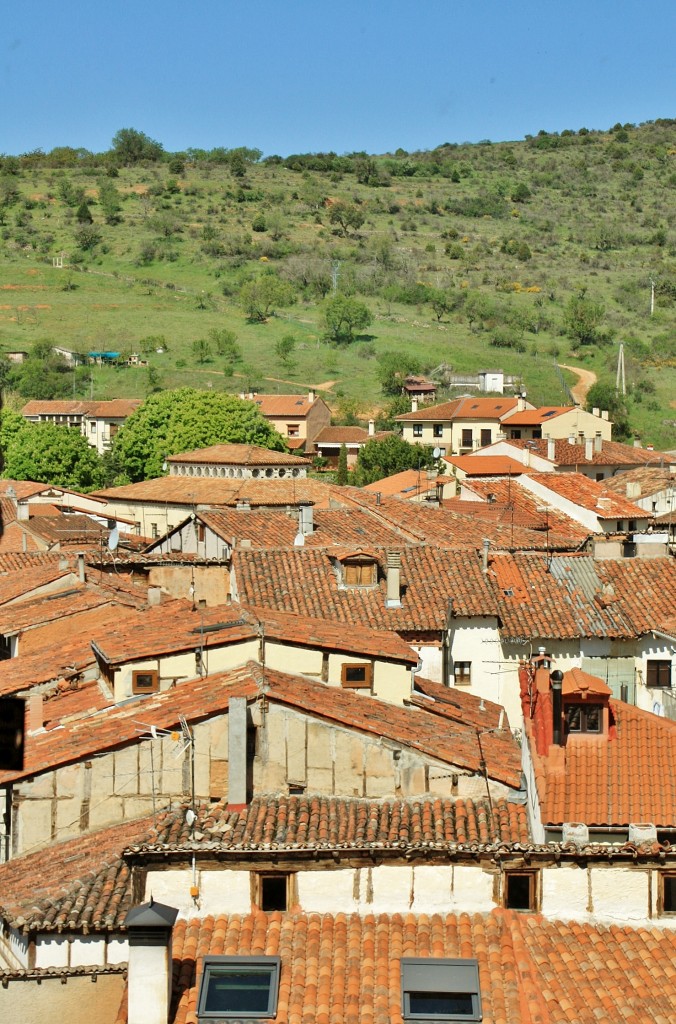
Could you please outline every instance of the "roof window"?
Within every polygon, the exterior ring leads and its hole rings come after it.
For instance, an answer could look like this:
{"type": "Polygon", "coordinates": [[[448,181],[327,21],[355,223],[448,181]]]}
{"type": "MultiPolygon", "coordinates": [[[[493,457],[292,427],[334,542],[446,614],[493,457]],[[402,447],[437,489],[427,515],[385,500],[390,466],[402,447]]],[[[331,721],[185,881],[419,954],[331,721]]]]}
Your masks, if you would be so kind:
{"type": "Polygon", "coordinates": [[[476,960],[466,959],[418,958],[401,958],[402,1015],[405,1021],[481,1022],[482,1018],[478,965],[476,960]]]}
{"type": "Polygon", "coordinates": [[[228,1019],[248,1020],[275,1017],[277,1010],[280,964],[280,957],[211,956],[205,957],[198,999],[198,1019],[200,1023],[228,1019]]]}

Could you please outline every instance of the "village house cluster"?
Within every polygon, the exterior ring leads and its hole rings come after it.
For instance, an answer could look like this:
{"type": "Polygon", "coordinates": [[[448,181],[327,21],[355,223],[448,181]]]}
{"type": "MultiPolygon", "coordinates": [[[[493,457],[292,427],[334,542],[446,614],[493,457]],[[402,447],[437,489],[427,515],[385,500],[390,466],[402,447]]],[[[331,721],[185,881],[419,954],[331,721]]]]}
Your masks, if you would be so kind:
{"type": "MultiPolygon", "coordinates": [[[[520,395],[493,394],[435,405],[426,381],[408,381],[414,409],[399,418],[405,438],[439,447],[435,472],[410,471],[358,490],[309,477],[307,454],[357,451],[376,431],[331,426],[326,404],[316,396],[248,396],[287,439],[290,455],[231,443],[170,456],[164,477],[84,495],[31,481],[0,481],[0,696],[25,699],[25,756],[22,768],[0,770],[0,1009],[5,1019],[137,1024],[203,1024],[224,1021],[330,1024],[472,1021],[487,1024],[673,1022],[676,994],[676,455],[613,442],[608,416],[574,407],[535,409],[520,395]]],[[[115,428],[118,403],[60,403],[55,415],[104,448],[115,428]]],[[[44,419],[47,403],[30,403],[23,414],[44,419]]]]}

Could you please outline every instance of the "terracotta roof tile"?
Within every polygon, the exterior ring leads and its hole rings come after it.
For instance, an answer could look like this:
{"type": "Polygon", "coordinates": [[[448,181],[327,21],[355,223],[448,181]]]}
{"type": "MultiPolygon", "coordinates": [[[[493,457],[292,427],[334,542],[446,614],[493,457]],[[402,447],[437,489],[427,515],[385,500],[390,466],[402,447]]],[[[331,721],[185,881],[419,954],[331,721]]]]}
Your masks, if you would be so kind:
{"type": "MultiPolygon", "coordinates": [[[[621,1020],[629,1024],[668,1024],[673,1018],[676,989],[671,965],[676,955],[676,931],[547,922],[539,915],[497,910],[489,914],[413,915],[257,913],[178,921],[173,933],[174,999],[170,1024],[189,1024],[196,1021],[196,1003],[203,958],[207,954],[281,956],[281,972],[276,1024],[298,1024],[302,1021],[318,1024],[402,1024],[400,957],[466,957],[477,960],[480,980],[483,1024],[613,1024],[621,1020]]],[[[127,1019],[123,1010],[117,1022],[127,1019]]]]}
{"type": "Polygon", "coordinates": [[[613,519],[640,519],[650,518],[650,514],[634,503],[618,495],[604,486],[603,482],[592,481],[581,473],[533,473],[524,477],[523,486],[527,488],[530,481],[548,489],[560,497],[569,500],[579,506],[595,513],[600,520],[613,519]]]}
{"type": "MultiPolygon", "coordinates": [[[[20,773],[0,772],[0,784],[46,771],[101,752],[137,742],[142,731],[138,724],[141,719],[146,729],[153,725],[165,729],[176,727],[182,714],[188,722],[200,721],[227,711],[231,695],[254,698],[265,692],[269,700],[300,709],[304,713],[363,732],[385,737],[440,761],[476,771],[480,768],[480,757],[475,728],[456,722],[440,729],[438,717],[416,708],[397,707],[367,696],[335,688],[328,691],[325,684],[265,669],[252,662],[242,668],[185,682],[169,690],[126,703],[44,734],[30,734],[27,739],[24,770],[20,773]]],[[[492,733],[483,738],[483,748],[489,776],[515,788],[520,786],[520,754],[511,734],[506,729],[504,734],[492,733]]]]}
{"type": "Polygon", "coordinates": [[[166,461],[171,464],[196,463],[220,463],[234,465],[253,466],[264,465],[307,466],[307,460],[293,455],[251,444],[232,444],[222,443],[169,456],[166,461]]]}
{"type": "Polygon", "coordinates": [[[5,574],[17,571],[30,571],[37,567],[57,567],[68,564],[67,557],[56,552],[8,552],[0,552],[0,577],[5,574]]]}
{"type": "Polygon", "coordinates": [[[286,395],[256,394],[251,400],[259,407],[263,415],[267,417],[277,417],[304,418],[318,401],[324,402],[319,396],[313,402],[309,402],[308,393],[286,395]]]}
{"type": "Polygon", "coordinates": [[[443,461],[459,469],[468,476],[517,476],[527,471],[522,463],[508,456],[498,455],[466,455],[462,456],[444,456],[443,461]]]}
{"type": "MultiPolygon", "coordinates": [[[[591,459],[586,459],[586,445],[578,443],[570,444],[567,438],[561,439],[556,438],[554,442],[555,455],[554,460],[558,466],[591,465],[600,465],[643,466],[649,462],[654,466],[662,459],[667,466],[674,460],[667,454],[612,441],[602,440],[601,451],[593,450],[591,459]]],[[[542,458],[548,458],[548,439],[518,440],[511,439],[508,443],[515,447],[531,450],[542,458]]],[[[605,486],[609,486],[617,480],[611,477],[604,481],[605,486]]]]}
{"type": "MultiPolygon", "coordinates": [[[[474,514],[482,516],[489,514],[492,506],[498,522],[506,526],[513,522],[516,526],[539,531],[551,545],[561,548],[566,545],[569,550],[574,550],[590,536],[590,530],[557,508],[551,507],[547,513],[543,512],[543,499],[521,486],[518,479],[500,479],[482,480],[473,477],[470,481],[463,481],[463,490],[482,498],[484,507],[473,509],[474,514]]],[[[445,507],[461,510],[465,504],[475,506],[477,502],[457,499],[453,503],[445,501],[445,507]]]]}
{"type": "Polygon", "coordinates": [[[53,590],[57,589],[56,585],[61,584],[61,590],[70,580],[74,583],[75,577],[71,569],[63,566],[59,561],[45,562],[31,562],[27,560],[24,564],[24,568],[6,572],[0,575],[0,605],[28,598],[43,588],[49,587],[53,590]]]}
{"type": "Polygon", "coordinates": [[[518,402],[517,398],[483,398],[467,397],[432,406],[423,406],[416,411],[404,414],[396,417],[397,421],[403,422],[414,421],[431,421],[478,419],[503,419],[516,409],[518,402]]]}
{"type": "Polygon", "coordinates": [[[357,426],[327,426],[322,429],[314,439],[314,444],[318,446],[325,445],[338,445],[342,444],[351,445],[362,445],[371,440],[381,440],[392,435],[393,431],[380,431],[372,435],[365,428],[357,426]]]}
{"type": "Polygon", "coordinates": [[[45,415],[89,416],[93,418],[123,418],[132,414],[142,403],[142,399],[119,399],[92,401],[81,400],[77,401],[59,400],[31,400],[22,408],[22,415],[26,416],[45,415]]]}
{"type": "Polygon", "coordinates": [[[448,481],[447,477],[437,478],[436,473],[430,482],[426,471],[420,472],[413,469],[409,469],[366,485],[362,490],[369,493],[379,494],[383,497],[396,497],[404,499],[411,499],[421,494],[436,493],[437,479],[441,482],[448,481]]]}
{"type": "MultiPolygon", "coordinates": [[[[675,476],[667,469],[661,469],[654,466],[645,466],[625,471],[604,481],[607,488],[624,497],[627,495],[627,485],[632,484],[638,484],[640,497],[644,498],[665,490],[670,486],[676,484],[675,476]]],[[[645,452],[644,448],[637,451],[645,452]]]]}
{"type": "Polygon", "coordinates": [[[62,513],[50,514],[44,511],[44,505],[38,515],[31,515],[30,519],[25,524],[26,529],[46,543],[52,545],[56,544],[68,546],[78,545],[85,546],[100,545],[109,533],[107,526],[99,523],[87,515],[62,513]]]}
{"type": "MultiPolygon", "coordinates": [[[[245,539],[255,548],[292,547],[299,528],[298,512],[289,513],[275,510],[255,510],[245,511],[229,509],[223,511],[199,512],[200,519],[217,534],[233,546],[245,539]]],[[[372,544],[389,545],[410,542],[410,538],[404,538],[396,526],[389,526],[375,517],[367,510],[357,509],[334,508],[313,510],[314,531],[304,537],[305,546],[320,547],[336,544],[357,543],[367,541],[372,544]]]]}
{"type": "Polygon", "coordinates": [[[565,407],[543,406],[537,408],[514,413],[506,417],[505,421],[509,426],[528,425],[540,425],[565,413],[573,412],[575,407],[565,407]]]}
{"type": "Polygon", "coordinates": [[[112,503],[132,501],[152,503],[212,506],[225,505],[236,505],[238,501],[247,500],[253,506],[286,506],[295,507],[300,503],[312,503],[317,507],[328,508],[335,493],[340,494],[340,488],[312,479],[302,478],[277,480],[239,479],[235,480],[199,477],[168,476],[94,492],[94,497],[104,498],[112,503]]]}

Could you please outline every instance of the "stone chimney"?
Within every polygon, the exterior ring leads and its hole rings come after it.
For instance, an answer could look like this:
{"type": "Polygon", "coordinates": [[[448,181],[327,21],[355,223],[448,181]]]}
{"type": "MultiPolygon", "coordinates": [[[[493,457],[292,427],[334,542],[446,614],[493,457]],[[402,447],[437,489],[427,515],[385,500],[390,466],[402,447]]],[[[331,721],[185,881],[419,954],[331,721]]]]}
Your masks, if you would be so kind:
{"type": "Polygon", "coordinates": [[[641,486],[640,482],[634,481],[626,482],[626,497],[630,500],[634,500],[641,497],[641,486]]]}
{"type": "Polygon", "coordinates": [[[85,583],[85,556],[84,552],[78,552],[77,556],[78,578],[80,583],[85,583]]]}
{"type": "Polygon", "coordinates": [[[401,556],[400,552],[388,552],[387,557],[386,596],[386,608],[396,608],[401,607],[401,556]]]}
{"type": "Polygon", "coordinates": [[[417,412],[418,410],[418,399],[415,395],[411,399],[411,411],[413,412],[417,412]]]}
{"type": "Polygon", "coordinates": [[[130,909],[125,920],[129,945],[128,972],[128,1005],[127,1018],[128,1024],[168,1024],[171,999],[172,973],[172,929],[178,913],[177,909],[153,901],[152,896],[150,901],[130,909]]]}
{"type": "Polygon", "coordinates": [[[247,703],[246,697],[231,697],[229,701],[228,720],[228,807],[233,808],[241,808],[246,806],[247,800],[247,703]]]}
{"type": "Polygon", "coordinates": [[[594,439],[590,437],[584,439],[585,453],[585,461],[591,462],[593,458],[594,446],[594,439]]]}
{"type": "Polygon", "coordinates": [[[375,434],[375,420],[371,419],[368,422],[368,433],[369,437],[373,437],[375,434]]]}
{"type": "Polygon", "coordinates": [[[601,431],[596,431],[594,441],[594,448],[595,452],[601,452],[603,447],[603,439],[601,431]]]}
{"type": "Polygon", "coordinates": [[[555,438],[547,437],[547,456],[548,460],[553,461],[555,460],[556,452],[555,438]]]}
{"type": "Polygon", "coordinates": [[[299,532],[304,536],[311,535],[314,531],[313,505],[309,503],[300,505],[299,510],[299,532]]]}
{"type": "Polygon", "coordinates": [[[30,511],[29,506],[27,502],[20,502],[16,501],[16,513],[17,521],[24,522],[29,520],[30,516],[30,511]]]}

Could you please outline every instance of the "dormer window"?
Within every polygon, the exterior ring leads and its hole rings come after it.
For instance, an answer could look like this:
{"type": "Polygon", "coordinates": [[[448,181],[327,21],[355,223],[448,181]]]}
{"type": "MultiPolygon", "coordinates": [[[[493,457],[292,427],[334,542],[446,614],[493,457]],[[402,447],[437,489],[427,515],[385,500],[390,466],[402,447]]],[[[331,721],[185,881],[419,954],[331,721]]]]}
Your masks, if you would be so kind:
{"type": "Polygon", "coordinates": [[[567,733],[582,734],[601,734],[603,730],[603,704],[570,704],[565,708],[566,729],[567,733]]]}
{"type": "Polygon", "coordinates": [[[352,558],[342,563],[343,573],[343,581],[345,586],[372,586],[376,585],[378,581],[377,570],[377,564],[375,560],[363,557],[364,558],[352,558]]]}

